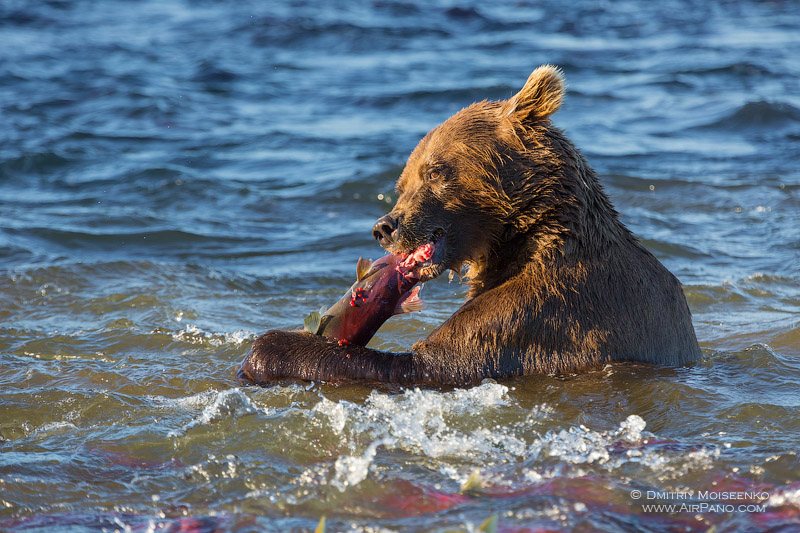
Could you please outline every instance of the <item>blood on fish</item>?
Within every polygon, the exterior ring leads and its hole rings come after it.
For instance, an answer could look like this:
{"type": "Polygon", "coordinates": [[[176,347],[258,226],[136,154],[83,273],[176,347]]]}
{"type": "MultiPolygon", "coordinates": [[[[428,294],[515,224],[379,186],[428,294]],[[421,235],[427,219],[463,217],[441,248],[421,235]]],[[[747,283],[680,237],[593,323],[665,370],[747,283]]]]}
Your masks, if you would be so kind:
{"type": "Polygon", "coordinates": [[[397,255],[389,254],[372,262],[360,258],[356,267],[356,281],[348,292],[332,306],[326,310],[315,311],[308,315],[304,323],[305,328],[309,333],[324,336],[337,341],[340,346],[356,345],[365,346],[385,321],[393,315],[421,310],[421,301],[418,296],[419,289],[414,290],[414,286],[420,281],[420,271],[425,266],[425,262],[432,258],[436,247],[432,242],[420,246],[410,254],[397,255]]]}
{"type": "Polygon", "coordinates": [[[352,307],[358,307],[359,301],[363,302],[367,302],[367,296],[365,288],[355,288],[351,296],[350,305],[352,307]]]}

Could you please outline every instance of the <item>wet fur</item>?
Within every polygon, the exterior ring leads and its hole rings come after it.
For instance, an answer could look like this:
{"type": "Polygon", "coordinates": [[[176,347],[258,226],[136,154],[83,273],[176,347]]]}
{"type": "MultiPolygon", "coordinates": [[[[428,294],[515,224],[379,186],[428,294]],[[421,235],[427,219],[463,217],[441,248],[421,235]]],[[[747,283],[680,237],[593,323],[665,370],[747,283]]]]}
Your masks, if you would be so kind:
{"type": "Polygon", "coordinates": [[[400,222],[397,240],[389,250],[404,253],[427,241],[441,228],[446,234],[442,269],[467,265],[470,288],[467,302],[448,320],[405,354],[393,354],[357,347],[342,348],[322,338],[302,333],[270,331],[258,339],[242,367],[243,377],[259,384],[285,378],[316,380],[367,380],[402,384],[468,385],[487,377],[497,378],[544,373],[571,373],[596,368],[613,361],[634,361],[677,366],[697,360],[700,352],[680,283],[622,224],[596,176],[577,149],[548,119],[560,106],[564,93],[563,76],[555,67],[543,66],[534,71],[521,91],[505,102],[478,102],[456,114],[420,140],[397,183],[399,198],[392,213],[400,222]]]}

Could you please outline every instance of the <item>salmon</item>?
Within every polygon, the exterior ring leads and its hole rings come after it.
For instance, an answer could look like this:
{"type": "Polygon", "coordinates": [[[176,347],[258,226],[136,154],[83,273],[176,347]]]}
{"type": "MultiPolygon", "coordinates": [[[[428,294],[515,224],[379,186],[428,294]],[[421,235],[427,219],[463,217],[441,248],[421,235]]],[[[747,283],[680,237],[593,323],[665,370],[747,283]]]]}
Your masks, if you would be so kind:
{"type": "Polygon", "coordinates": [[[340,300],[326,310],[314,311],[305,318],[304,325],[306,331],[336,340],[340,346],[354,345],[365,346],[384,323],[393,315],[422,310],[423,304],[419,296],[419,268],[428,262],[433,255],[434,247],[431,243],[421,246],[408,255],[396,254],[388,254],[373,262],[359,257],[356,270],[356,281],[340,300]]]}

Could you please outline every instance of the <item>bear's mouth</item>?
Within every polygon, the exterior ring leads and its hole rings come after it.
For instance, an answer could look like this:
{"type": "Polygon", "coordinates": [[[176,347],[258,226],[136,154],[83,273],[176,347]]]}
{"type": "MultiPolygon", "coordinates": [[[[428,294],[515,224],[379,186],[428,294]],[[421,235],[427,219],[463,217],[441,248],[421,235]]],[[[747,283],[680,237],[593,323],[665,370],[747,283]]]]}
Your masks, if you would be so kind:
{"type": "Polygon", "coordinates": [[[422,282],[435,278],[442,274],[447,267],[444,265],[445,247],[446,238],[444,230],[438,229],[433,234],[430,240],[425,242],[406,254],[399,254],[402,259],[399,267],[404,276],[415,278],[422,282]]]}

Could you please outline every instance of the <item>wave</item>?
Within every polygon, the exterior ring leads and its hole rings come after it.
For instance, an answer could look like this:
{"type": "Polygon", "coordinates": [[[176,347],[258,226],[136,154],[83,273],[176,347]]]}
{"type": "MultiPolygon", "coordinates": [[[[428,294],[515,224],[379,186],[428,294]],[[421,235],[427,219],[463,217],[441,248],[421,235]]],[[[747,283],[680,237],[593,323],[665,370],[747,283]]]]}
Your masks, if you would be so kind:
{"type": "Polygon", "coordinates": [[[738,61],[726,64],[679,70],[675,71],[675,74],[702,75],[725,75],[729,74],[741,77],[762,77],[774,74],[767,65],[746,61],[738,61]]]}
{"type": "Polygon", "coordinates": [[[580,425],[542,432],[541,428],[552,416],[553,410],[546,405],[536,406],[523,421],[510,425],[497,424],[495,420],[502,417],[503,410],[517,407],[504,385],[486,383],[478,387],[446,393],[410,389],[397,396],[373,391],[362,405],[342,400],[337,402],[324,398],[311,410],[326,420],[328,427],[342,442],[347,451],[336,458],[326,474],[316,470],[307,472],[307,477],[345,491],[366,480],[373,471],[377,456],[385,449],[391,454],[403,453],[423,456],[440,464],[439,471],[462,486],[476,470],[485,478],[498,485],[539,483],[546,479],[585,475],[584,465],[603,472],[615,472],[633,463],[661,473],[662,479],[679,477],[694,469],[711,467],[720,454],[718,446],[686,444],[660,439],[645,431],[646,421],[638,415],[629,415],[614,428],[602,431],[580,425]]]}
{"type": "Polygon", "coordinates": [[[701,259],[711,257],[709,254],[694,246],[688,244],[652,239],[642,239],[641,241],[647,249],[654,252],[658,255],[662,254],[668,257],[681,257],[691,259],[701,259]]]}
{"type": "MultiPolygon", "coordinates": [[[[179,342],[212,347],[218,347],[228,345],[238,346],[253,341],[258,334],[242,330],[226,333],[210,333],[205,331],[194,325],[188,325],[179,331],[172,334],[172,339],[179,342]]],[[[161,333],[159,331],[153,333],[161,333]]]]}
{"type": "Polygon", "coordinates": [[[324,22],[300,16],[281,17],[270,14],[262,16],[239,27],[237,31],[246,32],[252,35],[252,43],[257,46],[308,46],[314,43],[325,44],[339,49],[344,48],[348,50],[374,50],[377,43],[384,43],[390,48],[407,46],[411,37],[434,39],[443,39],[451,36],[451,32],[440,27],[426,27],[411,23],[403,25],[397,24],[377,24],[372,25],[347,21],[336,21],[324,22]]]}
{"type": "Polygon", "coordinates": [[[209,84],[225,84],[238,80],[240,76],[231,71],[221,67],[212,61],[204,60],[197,65],[193,79],[198,82],[209,84]]]}
{"type": "Polygon", "coordinates": [[[0,178],[17,177],[27,177],[32,174],[35,175],[48,175],[60,169],[62,169],[72,164],[74,160],[52,151],[41,151],[39,152],[31,152],[6,159],[0,163],[0,178]]]}
{"type": "MultiPolygon", "coordinates": [[[[503,410],[517,407],[506,386],[494,383],[485,383],[472,389],[443,393],[416,389],[393,395],[373,391],[362,405],[343,400],[335,402],[323,397],[311,411],[324,418],[329,428],[350,451],[338,456],[331,467],[328,482],[339,490],[343,491],[365,480],[380,449],[421,455],[435,460],[461,464],[462,468],[444,468],[442,472],[461,485],[477,467],[489,473],[505,464],[524,466],[521,472],[527,481],[540,481],[545,477],[569,475],[560,465],[594,465],[608,471],[614,471],[633,461],[677,476],[698,465],[709,465],[719,452],[713,447],[691,447],[687,456],[685,446],[647,445],[652,436],[644,432],[647,423],[638,415],[629,415],[613,430],[597,431],[580,425],[541,433],[542,424],[552,416],[553,410],[546,405],[536,406],[523,421],[513,425],[496,424],[495,420],[502,417],[503,410]],[[641,449],[641,453],[626,453],[631,449],[641,449]]],[[[581,471],[576,469],[573,475],[579,475],[581,471]]]]}
{"type": "Polygon", "coordinates": [[[510,96],[520,88],[505,84],[489,84],[456,88],[401,90],[389,93],[360,96],[353,102],[359,105],[371,105],[382,107],[403,103],[413,103],[424,102],[428,104],[435,102],[446,102],[450,104],[462,103],[466,105],[479,100],[488,99],[502,99],[510,96]]]}
{"type": "Polygon", "coordinates": [[[191,419],[176,428],[169,429],[167,435],[171,437],[179,437],[184,435],[193,428],[212,425],[222,420],[234,420],[244,416],[259,413],[270,414],[269,408],[259,407],[240,388],[233,388],[220,391],[207,391],[181,398],[168,398],[161,396],[147,396],[148,401],[153,405],[161,410],[176,414],[191,414],[191,419]]]}
{"type": "Polygon", "coordinates": [[[129,512],[76,512],[40,513],[30,516],[7,518],[0,518],[0,528],[19,531],[168,531],[193,531],[198,532],[234,530],[238,524],[235,516],[224,512],[217,512],[209,516],[165,516],[164,512],[152,514],[136,514],[129,512]]]}
{"type": "Polygon", "coordinates": [[[788,103],[777,101],[756,100],[745,103],[724,117],[704,125],[698,126],[692,129],[729,129],[762,130],[789,127],[800,124],[800,110],[788,103]]]}
{"type": "Polygon", "coordinates": [[[22,228],[4,227],[4,231],[10,234],[28,238],[40,239],[71,249],[78,248],[100,250],[119,250],[123,247],[139,249],[145,248],[174,247],[189,247],[200,244],[208,244],[216,246],[224,244],[254,244],[251,237],[244,238],[234,237],[227,235],[213,235],[176,229],[165,229],[137,232],[92,232],[41,227],[22,228]]]}

